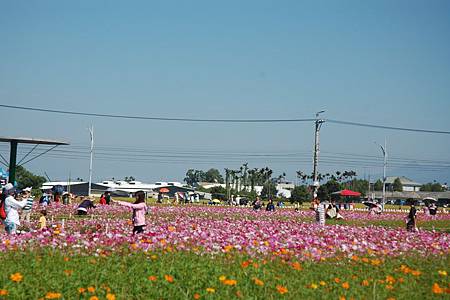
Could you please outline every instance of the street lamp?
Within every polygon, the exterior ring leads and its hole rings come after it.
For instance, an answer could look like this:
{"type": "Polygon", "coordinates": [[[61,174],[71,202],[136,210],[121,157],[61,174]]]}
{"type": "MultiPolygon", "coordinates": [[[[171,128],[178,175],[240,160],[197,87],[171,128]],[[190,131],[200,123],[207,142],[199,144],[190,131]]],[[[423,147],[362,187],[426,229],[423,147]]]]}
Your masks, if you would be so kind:
{"type": "Polygon", "coordinates": [[[385,140],[384,147],[380,144],[376,142],[375,143],[380,146],[381,149],[383,154],[384,159],[383,168],[383,177],[382,202],[382,209],[384,210],[385,201],[386,187],[385,188],[386,182],[386,175],[387,157],[387,153],[386,142],[386,138],[385,140]]]}

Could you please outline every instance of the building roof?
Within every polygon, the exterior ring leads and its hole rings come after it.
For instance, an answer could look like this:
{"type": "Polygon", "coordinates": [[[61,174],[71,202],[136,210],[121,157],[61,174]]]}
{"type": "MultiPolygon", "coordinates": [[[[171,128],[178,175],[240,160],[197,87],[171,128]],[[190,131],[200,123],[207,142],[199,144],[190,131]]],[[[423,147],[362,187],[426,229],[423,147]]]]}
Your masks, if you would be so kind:
{"type": "Polygon", "coordinates": [[[386,178],[386,184],[393,184],[396,179],[399,178],[402,185],[405,186],[415,186],[419,187],[423,185],[422,184],[415,182],[408,178],[403,176],[390,176],[386,178]]]}

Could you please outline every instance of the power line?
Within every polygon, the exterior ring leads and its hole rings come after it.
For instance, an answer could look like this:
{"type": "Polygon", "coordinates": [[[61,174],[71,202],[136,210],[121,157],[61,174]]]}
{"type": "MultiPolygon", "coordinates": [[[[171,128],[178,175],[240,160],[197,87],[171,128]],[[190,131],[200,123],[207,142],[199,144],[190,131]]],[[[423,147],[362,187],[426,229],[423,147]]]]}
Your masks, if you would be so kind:
{"type": "Polygon", "coordinates": [[[232,123],[269,123],[292,122],[304,122],[313,121],[314,119],[250,119],[211,119],[189,118],[176,118],[162,117],[140,116],[124,115],[106,114],[79,112],[37,108],[0,104],[0,107],[32,111],[36,111],[43,112],[85,116],[102,117],[112,118],[131,119],[145,120],[166,121],[193,122],[209,122],[232,123]]]}
{"type": "MultiPolygon", "coordinates": [[[[180,118],[162,117],[142,116],[107,114],[82,112],[59,110],[40,108],[0,104],[0,107],[23,110],[62,114],[72,115],[100,117],[143,120],[166,121],[191,122],[204,122],[227,123],[270,123],[303,122],[310,122],[315,121],[315,119],[307,118],[277,119],[213,119],[191,118],[180,118]]],[[[331,119],[324,119],[325,122],[333,123],[343,125],[355,126],[381,129],[402,131],[435,134],[446,134],[450,135],[450,131],[421,129],[401,127],[381,125],[337,120],[331,119]]]]}
{"type": "Polygon", "coordinates": [[[441,134],[450,134],[450,131],[440,131],[434,130],[418,129],[408,128],[398,127],[379,125],[370,124],[354,122],[344,121],[335,120],[331,119],[326,119],[327,122],[332,123],[344,125],[348,125],[355,126],[364,127],[375,128],[391,130],[403,131],[414,132],[426,133],[441,134]]]}

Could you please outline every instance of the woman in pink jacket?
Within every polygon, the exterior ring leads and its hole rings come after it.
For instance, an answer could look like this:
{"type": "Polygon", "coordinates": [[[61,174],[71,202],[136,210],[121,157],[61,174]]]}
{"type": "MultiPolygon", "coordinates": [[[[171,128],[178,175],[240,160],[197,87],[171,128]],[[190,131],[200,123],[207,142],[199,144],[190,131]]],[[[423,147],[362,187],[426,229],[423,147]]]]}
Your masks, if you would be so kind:
{"type": "Polygon", "coordinates": [[[133,235],[137,233],[143,233],[144,231],[144,226],[146,226],[145,219],[145,215],[147,211],[147,206],[145,202],[145,193],[142,191],[137,191],[135,194],[136,201],[133,203],[126,202],[122,201],[116,201],[114,200],[113,202],[123,206],[129,207],[133,209],[132,221],[134,226],[133,231],[133,235]]]}

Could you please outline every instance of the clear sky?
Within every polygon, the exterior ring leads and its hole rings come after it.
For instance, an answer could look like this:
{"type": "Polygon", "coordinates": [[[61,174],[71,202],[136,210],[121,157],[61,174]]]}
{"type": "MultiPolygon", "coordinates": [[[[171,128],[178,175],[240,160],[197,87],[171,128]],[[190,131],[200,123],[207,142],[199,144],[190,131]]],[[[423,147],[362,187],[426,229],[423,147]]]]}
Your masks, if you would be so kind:
{"type": "MultiPolygon", "coordinates": [[[[4,104],[87,112],[168,117],[218,118],[311,118],[318,110],[326,110],[325,118],[386,125],[450,131],[450,1],[437,1],[179,1],[0,1],[0,104],[4,104]]],[[[51,179],[88,178],[89,125],[94,126],[97,151],[94,160],[94,180],[132,176],[143,181],[182,180],[187,168],[237,168],[248,160],[250,167],[271,167],[276,175],[286,171],[288,179],[295,180],[295,171],[312,172],[313,123],[256,124],[182,123],[113,119],[60,115],[0,108],[2,119],[2,135],[50,138],[68,140],[72,145],[24,165],[39,174],[47,173],[51,179]]],[[[419,182],[437,180],[450,183],[450,136],[400,132],[325,123],[321,131],[321,172],[355,169],[360,176],[379,177],[382,172],[382,153],[374,141],[382,143],[387,139],[391,162],[387,175],[406,175],[419,182]]],[[[2,144],[0,151],[6,158],[9,152],[7,144],[2,144]]],[[[23,156],[30,147],[22,147],[18,152],[23,156]]]]}

